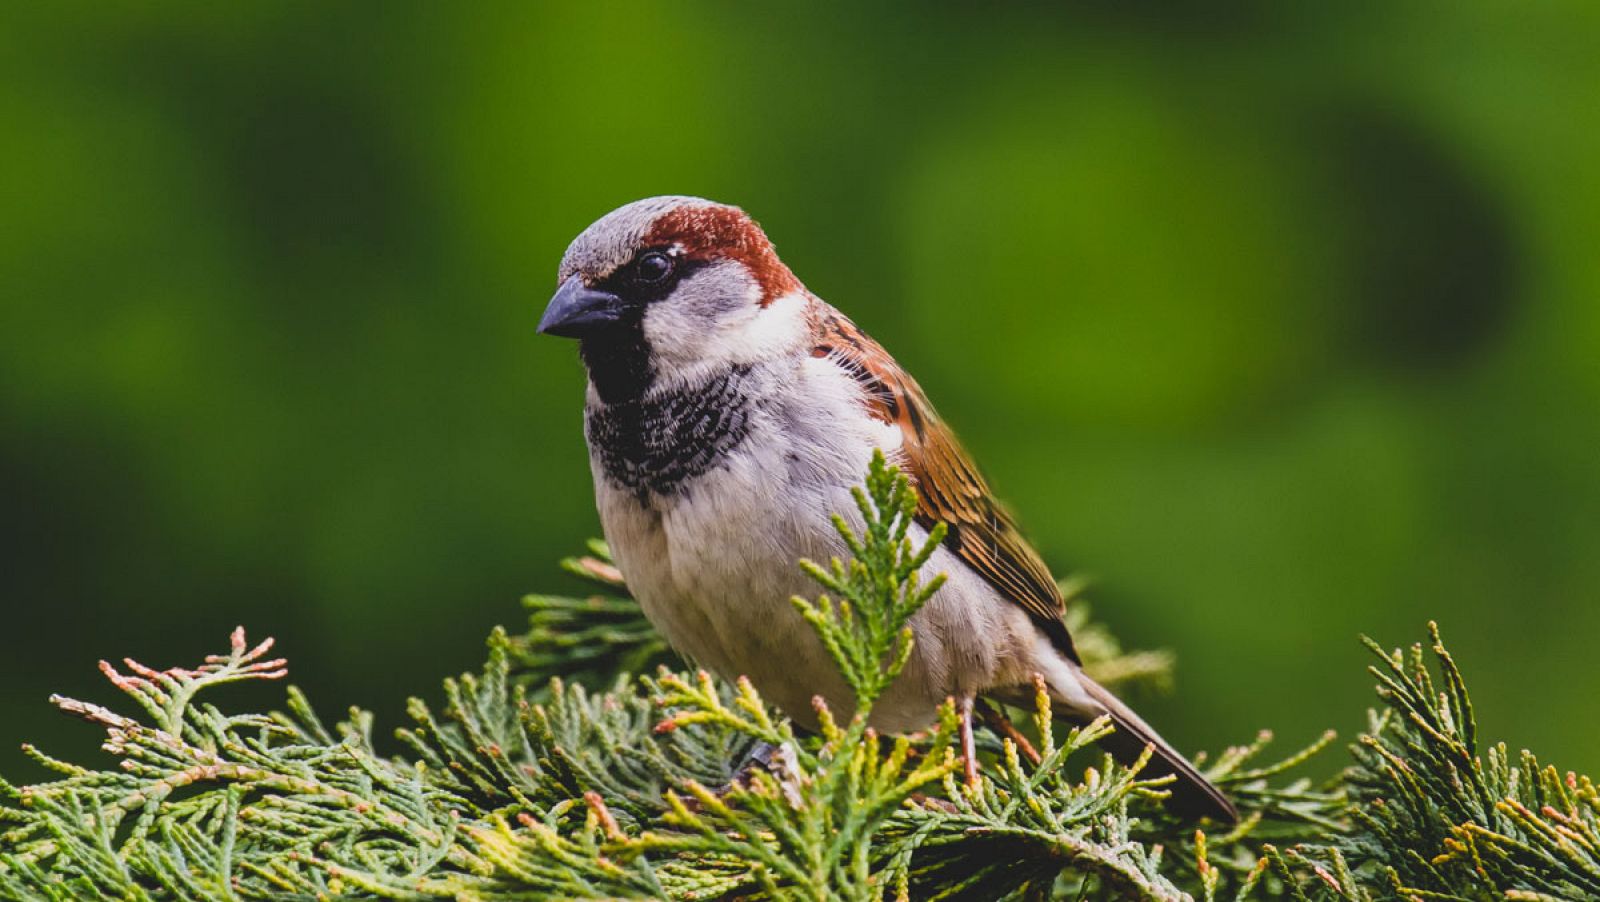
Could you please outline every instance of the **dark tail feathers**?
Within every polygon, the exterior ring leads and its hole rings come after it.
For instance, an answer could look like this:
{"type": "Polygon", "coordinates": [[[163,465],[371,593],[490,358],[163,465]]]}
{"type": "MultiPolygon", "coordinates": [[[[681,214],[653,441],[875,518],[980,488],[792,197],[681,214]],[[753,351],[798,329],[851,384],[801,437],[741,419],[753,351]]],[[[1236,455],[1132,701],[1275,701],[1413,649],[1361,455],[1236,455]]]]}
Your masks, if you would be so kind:
{"type": "Polygon", "coordinates": [[[1232,823],[1238,820],[1237,810],[1228,798],[1205,778],[1187,759],[1175,750],[1135,713],[1107,690],[1080,674],[1080,681],[1090,695],[1106,709],[1115,726],[1115,732],[1101,740],[1100,744],[1124,765],[1136,760],[1149,745],[1154,752],[1142,774],[1153,776],[1175,775],[1177,779],[1167,788],[1172,792],[1167,804],[1173,812],[1185,817],[1208,817],[1223,823],[1232,823]]]}

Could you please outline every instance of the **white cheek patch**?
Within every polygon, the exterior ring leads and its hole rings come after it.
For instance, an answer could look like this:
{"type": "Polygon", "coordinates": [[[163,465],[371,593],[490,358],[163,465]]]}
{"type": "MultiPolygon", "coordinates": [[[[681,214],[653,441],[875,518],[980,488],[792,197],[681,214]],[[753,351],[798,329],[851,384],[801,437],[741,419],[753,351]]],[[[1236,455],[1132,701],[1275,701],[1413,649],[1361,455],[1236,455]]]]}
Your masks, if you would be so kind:
{"type": "Polygon", "coordinates": [[[643,320],[643,332],[660,375],[671,378],[676,370],[684,370],[722,357],[717,336],[730,320],[736,320],[744,310],[756,307],[760,288],[738,264],[724,262],[711,265],[683,279],[669,295],[653,302],[647,307],[643,320]]]}
{"type": "Polygon", "coordinates": [[[760,307],[761,287],[738,263],[724,262],[706,268],[683,281],[669,296],[653,303],[644,314],[643,328],[660,383],[669,385],[690,382],[704,373],[729,366],[759,363],[796,348],[810,332],[805,316],[807,297],[798,291],[776,298],[766,308],[760,307]]]}
{"type": "Polygon", "coordinates": [[[731,321],[718,327],[719,341],[727,361],[737,363],[755,362],[794,348],[797,341],[803,340],[809,330],[805,318],[807,300],[802,292],[796,291],[776,298],[764,308],[756,304],[739,310],[737,321],[731,321]]]}

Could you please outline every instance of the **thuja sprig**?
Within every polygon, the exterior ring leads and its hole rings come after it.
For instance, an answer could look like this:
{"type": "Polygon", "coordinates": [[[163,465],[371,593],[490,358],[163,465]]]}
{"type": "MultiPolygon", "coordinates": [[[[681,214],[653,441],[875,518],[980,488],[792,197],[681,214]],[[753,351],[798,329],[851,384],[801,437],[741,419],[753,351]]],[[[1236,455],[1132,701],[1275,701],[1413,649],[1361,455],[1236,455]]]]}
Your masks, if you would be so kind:
{"type": "Polygon", "coordinates": [[[882,838],[882,829],[918,791],[941,784],[956,766],[947,749],[955,728],[955,708],[947,704],[941,708],[934,744],[917,750],[909,737],[879,738],[871,729],[842,729],[823,706],[819,747],[799,752],[794,742],[778,747],[769,766],[749,771],[739,782],[720,790],[692,782],[668,795],[671,809],[662,820],[664,829],[648,831],[636,841],[619,843],[612,851],[629,856],[655,854],[723,856],[754,864],[753,879],[771,898],[803,900],[865,900],[882,898],[886,891],[908,886],[910,859],[882,838]]]}
{"type": "MultiPolygon", "coordinates": [[[[277,679],[286,675],[286,662],[283,658],[267,659],[266,655],[275,643],[271,636],[254,647],[249,647],[243,626],[236,628],[230,636],[230,649],[227,655],[209,655],[200,667],[156,670],[129,658],[122,659],[130,673],[124,674],[105,660],[99,662],[100,669],[110,682],[129,696],[150,714],[158,729],[174,734],[183,733],[188,705],[198,693],[212,687],[249,679],[277,679]]],[[[78,708],[75,702],[55,695],[52,700],[65,710],[99,720],[90,710],[78,708]]]]}
{"type": "MultiPolygon", "coordinates": [[[[282,714],[227,713],[211,702],[211,689],[236,680],[281,678],[284,664],[239,634],[200,667],[158,670],[131,662],[104,670],[133,710],[63,698],[56,704],[104,729],[118,767],[85,766],[29,751],[54,776],[23,788],[0,783],[0,899],[211,901],[288,898],[515,899],[999,899],[1482,899],[1547,900],[1600,898],[1600,797],[1592,780],[1480,742],[1465,682],[1439,638],[1399,653],[1376,648],[1380,709],[1354,747],[1356,762],[1336,782],[1317,784],[1289,773],[1332,740],[1329,735],[1276,764],[1259,765],[1268,737],[1226,750],[1205,767],[1244,815],[1226,834],[1202,835],[1170,818],[1161,804],[1164,785],[1089,749],[1105,723],[1062,730],[1039,694],[1032,722],[1037,764],[1007,738],[984,741],[992,761],[974,786],[955,779],[950,705],[925,734],[878,737],[866,717],[911,652],[906,624],[938,586],[919,577],[939,537],[913,542],[914,497],[903,476],[877,459],[841,535],[850,560],[808,567],[827,597],[796,604],[833,654],[857,706],[847,719],[818,704],[816,733],[798,732],[747,683],[676,671],[633,676],[662,647],[599,545],[567,566],[602,592],[589,599],[539,597],[525,635],[494,634],[483,670],[447,682],[442,707],[412,700],[405,758],[376,752],[370,713],[325,723],[292,687],[282,714]]],[[[1073,620],[1099,673],[1146,680],[1167,673],[1169,658],[1124,655],[1110,636],[1073,620]]]]}
{"type": "Polygon", "coordinates": [[[671,674],[660,678],[660,703],[670,711],[657,730],[713,725],[737,731],[776,747],[770,766],[752,769],[721,791],[692,781],[671,793],[663,827],[616,848],[620,854],[719,854],[754,863],[754,878],[769,896],[800,899],[876,899],[893,886],[909,884],[910,856],[889,851],[879,836],[883,827],[916,792],[942,784],[956,765],[948,751],[956,717],[953,705],[944,705],[928,741],[916,748],[909,737],[882,739],[866,725],[871,706],[903,668],[913,646],[908,621],[938,589],[943,579],[919,580],[918,571],[937,547],[944,530],[936,529],[919,548],[908,537],[916,501],[907,479],[879,455],[872,460],[865,486],[854,493],[861,524],[859,533],[841,516],[834,523],[851,556],[848,563],[835,558],[827,568],[803,561],[804,570],[835,597],[792,601],[831,654],[854,695],[854,715],[842,726],[820,697],[814,702],[819,729],[815,736],[797,739],[786,721],[775,719],[748,680],[739,679],[731,704],[725,703],[712,677],[702,672],[691,681],[671,674]]]}
{"type": "Polygon", "coordinates": [[[1541,765],[1530,751],[1514,756],[1502,742],[1480,752],[1476,720],[1461,670],[1444,646],[1437,625],[1430,623],[1428,649],[1419,643],[1408,650],[1387,651],[1369,639],[1366,644],[1380,662],[1371,668],[1384,709],[1353,749],[1358,764],[1346,776],[1355,830],[1331,844],[1358,866],[1382,875],[1386,884],[1400,895],[1428,898],[1586,899],[1600,897],[1600,795],[1590,777],[1541,765]],[[1437,681],[1428,665],[1430,656],[1439,674],[1437,681]]]}
{"type": "Polygon", "coordinates": [[[799,565],[834,597],[823,594],[815,602],[796,596],[791,602],[816,632],[855,695],[858,712],[866,712],[904,667],[910,656],[913,639],[909,621],[944,583],[943,573],[923,583],[918,572],[943,542],[946,526],[940,522],[917,547],[908,535],[918,500],[906,477],[887,463],[881,452],[874,452],[864,486],[851,490],[863,525],[859,534],[842,515],[833,515],[834,527],[852,555],[848,563],[834,557],[826,567],[805,559],[799,565]]]}
{"type": "Polygon", "coordinates": [[[1059,735],[1043,685],[1036,689],[1034,718],[1040,762],[1031,766],[1010,740],[1003,741],[1000,765],[986,773],[975,787],[957,786],[953,773],[947,774],[943,804],[916,805],[902,812],[888,831],[896,843],[915,847],[913,879],[921,896],[949,891],[957,894],[1036,897],[1048,893],[1068,874],[1075,893],[1091,899],[1101,896],[1179,902],[1189,897],[1161,872],[1161,846],[1136,842],[1129,831],[1136,823],[1129,806],[1141,799],[1158,799],[1165,779],[1141,779],[1137,774],[1150,753],[1127,768],[1107,756],[1077,775],[1068,763],[1112,729],[1104,718],[1059,735]]]}
{"type": "Polygon", "coordinates": [[[788,722],[769,710],[747,678],[739,678],[731,703],[725,703],[718,682],[704,670],[696,672],[692,681],[681,674],[664,673],[657,680],[657,704],[674,712],[655,726],[656,733],[665,733],[696,725],[715,725],[741,733],[757,740],[777,745],[792,741],[793,734],[788,722]]]}

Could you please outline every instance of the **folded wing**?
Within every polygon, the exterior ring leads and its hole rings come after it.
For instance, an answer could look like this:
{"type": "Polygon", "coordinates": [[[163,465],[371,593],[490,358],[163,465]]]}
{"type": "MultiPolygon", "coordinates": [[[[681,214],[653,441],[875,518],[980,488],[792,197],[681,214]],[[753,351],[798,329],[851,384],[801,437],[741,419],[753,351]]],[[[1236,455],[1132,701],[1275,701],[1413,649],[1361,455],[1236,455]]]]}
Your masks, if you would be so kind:
{"type": "Polygon", "coordinates": [[[813,356],[828,357],[845,369],[866,391],[870,414],[902,431],[901,465],[918,489],[917,521],[927,529],[940,521],[948,525],[945,545],[1007,598],[1022,606],[1064,655],[1077,663],[1079,659],[1063,620],[1064,600],[1048,568],[1021,534],[1010,514],[995,501],[989,488],[949,428],[939,418],[922,390],[882,347],[836,310],[819,303],[813,356]]]}

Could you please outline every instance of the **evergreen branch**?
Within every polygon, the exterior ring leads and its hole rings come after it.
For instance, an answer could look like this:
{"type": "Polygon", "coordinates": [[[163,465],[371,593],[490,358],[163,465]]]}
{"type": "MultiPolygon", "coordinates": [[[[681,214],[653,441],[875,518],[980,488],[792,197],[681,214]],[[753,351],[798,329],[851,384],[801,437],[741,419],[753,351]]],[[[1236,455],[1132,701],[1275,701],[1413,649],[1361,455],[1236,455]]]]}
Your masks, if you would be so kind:
{"type": "Polygon", "coordinates": [[[1421,645],[1389,652],[1367,639],[1380,664],[1371,668],[1387,710],[1352,750],[1358,763],[1345,777],[1356,831],[1331,846],[1359,865],[1383,874],[1396,893],[1421,898],[1539,898],[1586,899],[1600,896],[1600,795],[1588,777],[1542,765],[1526,750],[1514,760],[1503,743],[1479,753],[1476,723],[1463,676],[1442,643],[1437,625],[1430,623],[1430,649],[1443,686],[1436,682],[1421,645]]]}
{"type": "Polygon", "coordinates": [[[915,516],[916,498],[908,479],[888,464],[880,451],[871,460],[865,486],[851,490],[864,527],[859,535],[842,516],[834,515],[833,524],[854,557],[846,564],[835,557],[826,568],[806,559],[799,563],[805,572],[839,599],[836,603],[825,594],[813,602],[796,596],[791,603],[816,632],[855,695],[858,716],[863,716],[908,662],[913,643],[909,621],[944,583],[943,573],[921,585],[918,572],[942,543],[946,528],[941,522],[930,531],[918,547],[907,537],[915,516]]]}
{"type": "MultiPolygon", "coordinates": [[[[1110,727],[1102,721],[1061,732],[1041,690],[1031,713],[1037,765],[1007,737],[982,733],[985,764],[976,787],[955,778],[956,713],[948,703],[926,734],[882,738],[866,725],[870,710],[912,653],[908,621],[940,585],[918,575],[940,542],[939,530],[913,541],[915,496],[906,480],[879,458],[855,498],[859,529],[837,521],[851,560],[805,565],[826,595],[795,604],[838,664],[855,706],[845,721],[818,702],[818,733],[800,734],[747,683],[654,667],[671,660],[599,544],[563,565],[604,592],[585,599],[531,596],[526,634],[492,633],[483,670],[445,681],[442,707],[412,699],[402,758],[374,750],[372,717],[359,709],[331,727],[292,686],[281,713],[224,713],[204,695],[228,681],[282,678],[285,665],[236,631],[227,651],[194,668],[103,667],[139,715],[60,697],[58,707],[103,729],[117,769],[90,768],[28,750],[52,777],[22,788],[0,783],[0,899],[237,900],[277,898],[512,899],[1206,899],[1576,899],[1600,897],[1600,796],[1590,778],[1554,770],[1498,745],[1481,750],[1466,683],[1433,631],[1431,670],[1422,648],[1376,654],[1380,709],[1352,748],[1356,764],[1330,784],[1292,775],[1333,740],[1330,734],[1275,763],[1261,763],[1270,734],[1197,762],[1239,805],[1242,821],[1222,835],[1200,834],[1165,813],[1166,778],[1150,779],[1087,748],[1110,727]]],[[[1170,655],[1123,652],[1066,584],[1072,628],[1090,671],[1106,681],[1162,683],[1170,673],[1170,655]]]]}

